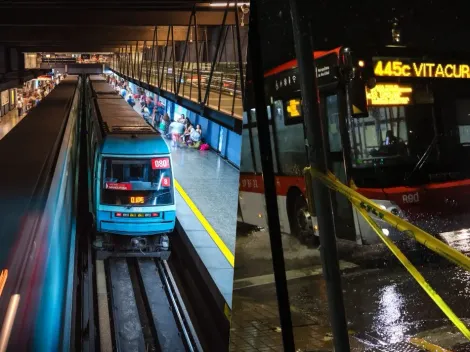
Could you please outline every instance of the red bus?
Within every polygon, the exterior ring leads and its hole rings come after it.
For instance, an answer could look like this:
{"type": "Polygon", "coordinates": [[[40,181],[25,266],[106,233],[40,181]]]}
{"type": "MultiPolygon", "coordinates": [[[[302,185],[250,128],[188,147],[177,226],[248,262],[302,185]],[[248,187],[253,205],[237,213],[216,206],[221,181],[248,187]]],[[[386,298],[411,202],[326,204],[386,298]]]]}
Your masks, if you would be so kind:
{"type": "MultiPolygon", "coordinates": [[[[388,210],[405,218],[432,234],[449,236],[470,226],[465,218],[470,209],[470,56],[425,52],[400,46],[389,46],[379,49],[369,49],[354,51],[346,47],[314,53],[321,108],[321,117],[328,130],[327,152],[330,170],[343,182],[388,210]]],[[[297,62],[292,60],[265,73],[265,90],[277,187],[277,197],[282,232],[298,236],[303,242],[317,241],[316,216],[309,213],[302,170],[308,165],[297,62]]],[[[267,225],[255,109],[244,112],[242,155],[240,181],[240,209],[243,222],[262,227],[267,225]]],[[[361,244],[374,244],[380,240],[343,196],[337,195],[334,200],[337,237],[361,244]]],[[[403,237],[386,224],[377,219],[385,234],[398,239],[403,237]]]]}

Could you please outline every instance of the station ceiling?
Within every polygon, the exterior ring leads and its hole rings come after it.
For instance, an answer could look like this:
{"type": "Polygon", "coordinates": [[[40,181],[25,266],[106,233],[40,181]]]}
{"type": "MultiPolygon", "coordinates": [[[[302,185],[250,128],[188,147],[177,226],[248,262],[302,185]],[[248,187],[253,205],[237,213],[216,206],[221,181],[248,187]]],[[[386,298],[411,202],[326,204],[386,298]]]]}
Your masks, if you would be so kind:
{"type": "MultiPolygon", "coordinates": [[[[192,10],[196,9],[197,23],[201,31],[206,27],[214,27],[222,24],[227,1],[171,0],[105,0],[97,1],[51,0],[27,1],[17,0],[13,2],[0,2],[0,12],[2,16],[0,23],[0,45],[17,48],[21,52],[112,52],[131,44],[135,47],[137,40],[142,47],[146,39],[149,45],[152,40],[155,26],[158,28],[157,34],[160,44],[166,43],[168,26],[174,26],[174,41],[185,41],[192,10]]],[[[234,1],[232,0],[225,24],[234,25],[236,21],[234,1]]],[[[243,15],[239,9],[241,4],[247,2],[238,1],[238,14],[241,19],[243,15]]],[[[243,22],[248,23],[248,15],[246,15],[243,22]]]]}

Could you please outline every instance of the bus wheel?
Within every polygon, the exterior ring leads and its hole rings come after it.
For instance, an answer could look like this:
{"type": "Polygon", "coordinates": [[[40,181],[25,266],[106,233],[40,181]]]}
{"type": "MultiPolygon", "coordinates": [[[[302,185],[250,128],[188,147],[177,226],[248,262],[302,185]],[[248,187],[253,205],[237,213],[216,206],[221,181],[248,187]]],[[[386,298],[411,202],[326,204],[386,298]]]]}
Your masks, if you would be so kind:
{"type": "Polygon", "coordinates": [[[319,246],[319,239],[318,234],[314,230],[313,226],[314,226],[313,222],[314,218],[312,216],[309,212],[307,203],[303,196],[299,194],[295,199],[292,210],[289,215],[290,221],[291,232],[294,236],[298,238],[301,243],[309,247],[313,247],[315,248],[319,246]]]}

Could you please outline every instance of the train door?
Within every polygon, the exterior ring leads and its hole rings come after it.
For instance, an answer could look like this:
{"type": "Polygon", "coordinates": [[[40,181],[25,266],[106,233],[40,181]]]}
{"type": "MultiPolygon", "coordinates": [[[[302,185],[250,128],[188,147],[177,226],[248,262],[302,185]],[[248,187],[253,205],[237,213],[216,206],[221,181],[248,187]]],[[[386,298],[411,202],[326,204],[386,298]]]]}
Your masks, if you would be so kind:
{"type": "MultiPolygon", "coordinates": [[[[344,119],[345,101],[344,96],[341,92],[335,91],[334,93],[326,94],[320,96],[322,116],[325,126],[327,126],[328,144],[328,159],[330,171],[344,184],[348,184],[346,169],[346,165],[343,154],[343,144],[341,136],[341,119],[344,119]]],[[[335,192],[332,198],[333,208],[335,216],[335,222],[336,236],[339,238],[354,241],[356,241],[356,234],[353,215],[353,209],[351,204],[348,199],[339,193],[335,192]]]]}

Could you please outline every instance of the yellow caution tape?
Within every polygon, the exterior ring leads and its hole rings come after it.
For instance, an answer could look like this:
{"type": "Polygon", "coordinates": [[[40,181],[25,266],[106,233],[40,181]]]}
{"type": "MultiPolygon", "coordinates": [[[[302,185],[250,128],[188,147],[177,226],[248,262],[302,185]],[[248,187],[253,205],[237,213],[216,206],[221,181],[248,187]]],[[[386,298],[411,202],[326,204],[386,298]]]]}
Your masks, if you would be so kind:
{"type": "Polygon", "coordinates": [[[7,280],[8,276],[8,271],[7,269],[3,269],[0,274],[0,298],[3,290],[7,280]]]}
{"type": "Polygon", "coordinates": [[[227,304],[225,302],[224,307],[224,314],[229,322],[231,321],[231,310],[227,304]]]}
{"type": "Polygon", "coordinates": [[[420,347],[426,350],[426,351],[439,352],[451,352],[451,351],[444,348],[428,342],[422,339],[418,338],[411,338],[409,342],[416,346],[420,347]]]}
{"type": "Polygon", "coordinates": [[[455,314],[452,310],[443,300],[435,290],[427,283],[425,279],[417,269],[413,265],[393,242],[386,236],[382,232],[380,228],[370,216],[366,209],[363,208],[360,201],[356,199],[351,199],[352,203],[380,238],[403,265],[423,289],[442,311],[452,322],[466,338],[470,340],[470,332],[466,326],[455,314]]]}
{"type": "Polygon", "coordinates": [[[415,240],[425,246],[432,251],[436,253],[468,271],[470,271],[470,258],[439,240],[416,226],[385,210],[364,196],[343,184],[330,173],[326,175],[312,168],[309,167],[304,169],[304,173],[307,183],[309,177],[316,177],[329,188],[345,195],[350,201],[357,200],[359,208],[378,217],[415,240]]]}

